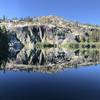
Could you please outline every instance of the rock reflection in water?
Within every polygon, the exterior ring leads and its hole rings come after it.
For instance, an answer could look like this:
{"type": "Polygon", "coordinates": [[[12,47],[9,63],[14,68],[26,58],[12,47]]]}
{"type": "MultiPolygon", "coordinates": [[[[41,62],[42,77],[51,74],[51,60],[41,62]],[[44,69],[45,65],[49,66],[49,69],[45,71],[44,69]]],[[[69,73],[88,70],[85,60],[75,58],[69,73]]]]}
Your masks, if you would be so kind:
{"type": "MultiPolygon", "coordinates": [[[[11,51],[7,53],[6,51],[6,54],[4,50],[4,53],[0,52],[1,53],[0,60],[1,62],[1,58],[3,63],[4,62],[6,63],[5,70],[17,70],[24,71],[24,70],[28,71],[32,71],[47,72],[52,72],[50,73],[56,72],[62,70],[64,70],[66,68],[76,68],[80,66],[96,64],[99,64],[100,62],[100,51],[95,49],[89,50],[90,49],[78,50],[80,49],[76,50],[71,50],[63,48],[55,48],[43,49],[29,48],[25,47],[21,49],[20,50],[15,48],[15,49],[13,48],[15,47],[9,47],[14,49],[14,50],[11,51]],[[3,56],[5,59],[2,58],[3,56]],[[9,53],[9,56],[8,54],[9,53]],[[11,56],[12,55],[14,56],[11,56]]],[[[0,66],[1,64],[1,69],[5,69],[4,68],[1,63],[0,66]]]]}

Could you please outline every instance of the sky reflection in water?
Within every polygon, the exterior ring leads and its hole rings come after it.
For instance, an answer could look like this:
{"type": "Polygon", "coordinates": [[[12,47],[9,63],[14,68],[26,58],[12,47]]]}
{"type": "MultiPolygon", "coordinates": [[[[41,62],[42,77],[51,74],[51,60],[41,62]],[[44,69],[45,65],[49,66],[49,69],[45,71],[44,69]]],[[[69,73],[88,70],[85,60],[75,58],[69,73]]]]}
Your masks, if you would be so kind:
{"type": "Polygon", "coordinates": [[[94,66],[81,67],[76,69],[74,68],[71,69],[69,68],[54,74],[49,74],[38,72],[23,72],[17,71],[19,72],[10,71],[6,71],[6,73],[3,73],[3,71],[0,71],[0,99],[3,100],[24,100],[31,100],[36,99],[34,100],[39,100],[43,99],[44,100],[51,99],[55,100],[53,99],[67,100],[65,99],[73,100],[77,100],[75,99],[82,100],[89,100],[87,99],[95,100],[99,100],[100,98],[100,85],[99,87],[100,81],[100,65],[95,66],[93,65],[94,66]]]}

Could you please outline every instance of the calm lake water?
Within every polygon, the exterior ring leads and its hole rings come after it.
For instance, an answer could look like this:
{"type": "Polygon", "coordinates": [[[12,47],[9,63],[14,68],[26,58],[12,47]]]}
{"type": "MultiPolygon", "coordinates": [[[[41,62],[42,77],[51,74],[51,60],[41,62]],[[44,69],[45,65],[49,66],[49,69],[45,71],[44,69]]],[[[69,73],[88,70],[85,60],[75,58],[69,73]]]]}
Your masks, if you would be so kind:
{"type": "Polygon", "coordinates": [[[88,66],[77,68],[78,69],[73,68],[69,68],[64,70],[53,74],[49,74],[40,72],[30,72],[22,71],[24,72],[16,71],[9,71],[3,72],[5,71],[0,71],[0,100],[100,100],[100,65],[95,65],[97,66],[92,65],[94,66],[88,66]]]}
{"type": "Polygon", "coordinates": [[[78,50],[80,49],[74,50],[70,50],[63,48],[59,48],[39,49],[34,48],[32,49],[28,49],[24,47],[21,50],[18,44],[17,46],[13,47],[10,47],[9,50],[0,51],[0,66],[1,64],[0,71],[0,100],[100,100],[100,64],[99,66],[100,60],[100,54],[99,50],[94,49],[92,50],[78,50]]]}

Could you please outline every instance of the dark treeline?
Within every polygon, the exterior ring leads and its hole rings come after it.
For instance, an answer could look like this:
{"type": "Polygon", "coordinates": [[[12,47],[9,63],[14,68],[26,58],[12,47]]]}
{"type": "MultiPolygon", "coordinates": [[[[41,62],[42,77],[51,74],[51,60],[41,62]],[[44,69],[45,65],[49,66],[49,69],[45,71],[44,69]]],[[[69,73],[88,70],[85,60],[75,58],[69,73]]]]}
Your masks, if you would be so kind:
{"type": "Polygon", "coordinates": [[[79,35],[77,35],[75,36],[75,40],[79,43],[86,43],[84,42],[92,43],[90,42],[95,43],[100,42],[100,29],[92,29],[88,30],[88,31],[83,33],[79,35]]]}
{"type": "Polygon", "coordinates": [[[8,37],[7,31],[5,27],[6,26],[1,26],[3,27],[0,27],[0,48],[4,49],[8,48],[8,40],[9,42],[8,37]]]}
{"type": "Polygon", "coordinates": [[[18,18],[17,17],[11,18],[7,18],[6,16],[2,16],[2,18],[0,18],[0,22],[4,22],[15,21],[26,21],[30,22],[36,19],[36,17],[30,17],[30,16],[23,18],[22,17],[18,18]]]}
{"type": "Polygon", "coordinates": [[[100,42],[100,30],[95,29],[91,29],[91,31],[90,32],[86,32],[84,35],[86,36],[82,38],[82,41],[85,42],[85,41],[90,42],[100,42]]]}
{"type": "Polygon", "coordinates": [[[8,47],[9,49],[8,42],[9,41],[8,38],[7,31],[5,27],[3,26],[1,27],[0,28],[0,67],[1,65],[5,66],[8,58],[8,47]]]}

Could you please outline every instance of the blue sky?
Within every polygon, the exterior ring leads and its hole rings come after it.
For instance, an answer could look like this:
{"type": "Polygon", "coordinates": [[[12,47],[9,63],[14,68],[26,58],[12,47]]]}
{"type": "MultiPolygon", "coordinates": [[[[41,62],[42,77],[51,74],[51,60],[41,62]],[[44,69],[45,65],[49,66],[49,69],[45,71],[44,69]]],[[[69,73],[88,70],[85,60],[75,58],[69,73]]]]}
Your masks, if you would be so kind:
{"type": "Polygon", "coordinates": [[[35,16],[51,15],[55,15],[64,17],[64,18],[76,21],[79,21],[83,23],[88,23],[99,24],[100,26],[100,0],[0,0],[0,17],[2,17],[4,15],[8,17],[8,18],[17,17],[35,16]]]}

